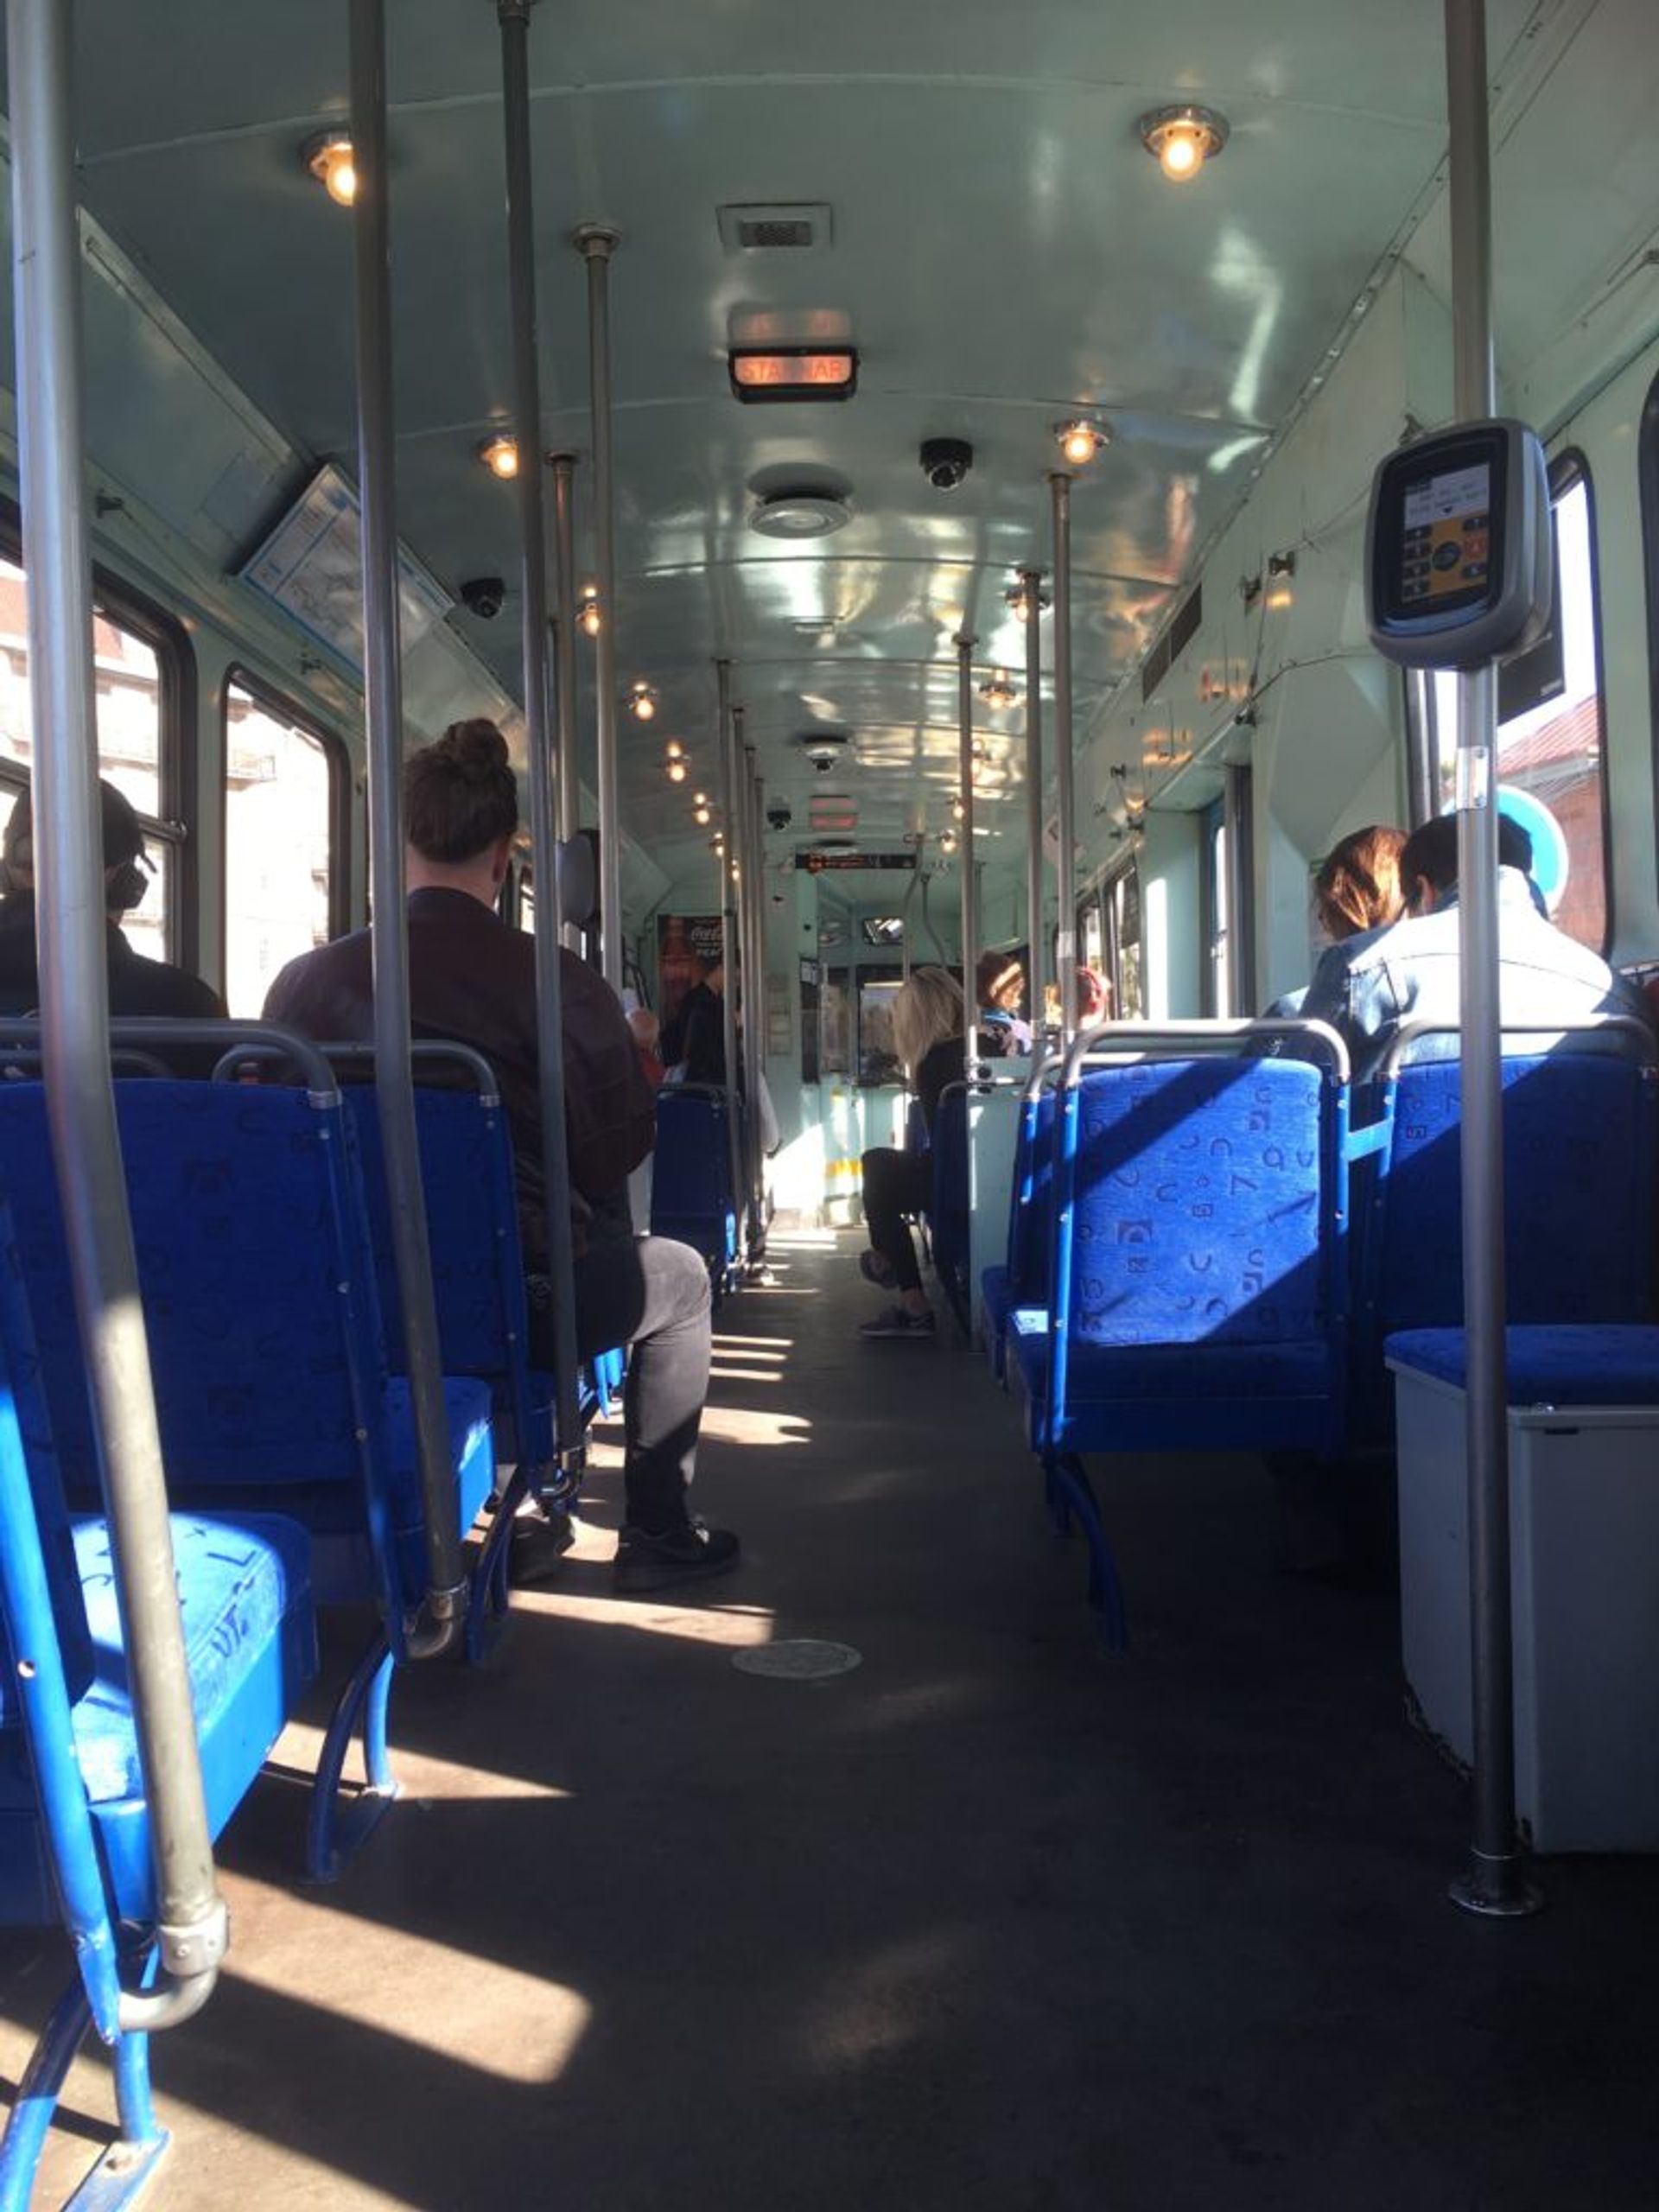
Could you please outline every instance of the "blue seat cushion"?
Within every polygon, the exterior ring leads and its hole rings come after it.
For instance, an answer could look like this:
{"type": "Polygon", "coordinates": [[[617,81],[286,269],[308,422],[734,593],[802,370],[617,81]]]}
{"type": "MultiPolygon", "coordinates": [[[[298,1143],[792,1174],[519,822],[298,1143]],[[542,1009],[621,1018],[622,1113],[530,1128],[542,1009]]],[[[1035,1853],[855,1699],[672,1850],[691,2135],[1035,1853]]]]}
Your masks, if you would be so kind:
{"type": "MultiPolygon", "coordinates": [[[[1641,1406],[1659,1404],[1659,1326],[1612,1324],[1519,1325],[1506,1331],[1507,1400],[1510,1405],[1590,1406],[1594,1405],[1641,1406]]],[[[1460,1327],[1401,1332],[1387,1338],[1384,1353],[1389,1364],[1463,1388],[1466,1379],[1466,1337],[1460,1327]]]]}
{"type": "MultiPolygon", "coordinates": [[[[263,1764],[318,1663],[306,1530],[280,1516],[245,1516],[233,1519],[175,1512],[169,1518],[211,1832],[217,1837],[263,1764]]],[[[75,1752],[103,1841],[120,1910],[142,1919],[153,1910],[148,1827],[107,1527],[102,1520],[76,1522],[73,1540],[97,1664],[93,1684],[74,1709],[75,1752]]]]}

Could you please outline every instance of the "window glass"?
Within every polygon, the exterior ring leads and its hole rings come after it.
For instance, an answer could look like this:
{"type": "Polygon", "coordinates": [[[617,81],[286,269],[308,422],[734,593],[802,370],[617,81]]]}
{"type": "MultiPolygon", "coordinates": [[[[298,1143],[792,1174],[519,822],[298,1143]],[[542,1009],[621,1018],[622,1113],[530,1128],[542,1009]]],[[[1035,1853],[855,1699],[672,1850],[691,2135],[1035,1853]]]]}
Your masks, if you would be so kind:
{"type": "MultiPolygon", "coordinates": [[[[1498,727],[1497,754],[1500,789],[1517,795],[1512,810],[1534,838],[1535,876],[1554,924],[1585,945],[1600,951],[1610,935],[1605,867],[1606,802],[1590,489],[1582,468],[1576,464],[1555,483],[1556,648],[1552,656],[1547,641],[1534,652],[1549,665],[1498,727]]],[[[1454,805],[1458,687],[1456,675],[1438,671],[1433,677],[1436,788],[1442,812],[1454,805]]],[[[1514,673],[1535,658],[1531,653],[1501,673],[1500,699],[1514,673]]]]}
{"type": "Polygon", "coordinates": [[[1078,938],[1081,963],[1099,972],[1103,972],[1103,930],[1101,905],[1097,899],[1092,899],[1083,907],[1078,924],[1078,938]]]}
{"type": "Polygon", "coordinates": [[[272,980],[288,960],[329,940],[332,918],[331,887],[335,755],[321,734],[295,720],[281,702],[232,680],[226,691],[226,999],[232,1016],[257,1017],[272,980]]]}
{"type": "MultiPolygon", "coordinates": [[[[95,708],[100,774],[130,800],[147,829],[146,854],[155,874],[143,906],[124,918],[123,929],[137,950],[154,957],[165,957],[178,878],[176,833],[162,826],[162,665],[156,646],[95,604],[94,636],[95,708]]],[[[32,705],[29,689],[25,578],[21,566],[0,554],[0,760],[27,773],[33,759],[32,705]]],[[[0,805],[9,814],[14,779],[6,777],[0,805]]]]}
{"type": "Polygon", "coordinates": [[[1207,912],[1210,931],[1210,976],[1209,1013],[1218,1017],[1230,1013],[1230,946],[1229,925],[1229,840],[1224,806],[1218,801],[1205,813],[1205,862],[1208,871],[1207,912]]]}
{"type": "Polygon", "coordinates": [[[1132,865],[1114,879],[1107,894],[1109,935],[1112,950],[1112,977],[1115,1011],[1122,1019],[1143,1019],[1145,1012],[1142,962],[1141,906],[1138,867],[1132,865]]]}

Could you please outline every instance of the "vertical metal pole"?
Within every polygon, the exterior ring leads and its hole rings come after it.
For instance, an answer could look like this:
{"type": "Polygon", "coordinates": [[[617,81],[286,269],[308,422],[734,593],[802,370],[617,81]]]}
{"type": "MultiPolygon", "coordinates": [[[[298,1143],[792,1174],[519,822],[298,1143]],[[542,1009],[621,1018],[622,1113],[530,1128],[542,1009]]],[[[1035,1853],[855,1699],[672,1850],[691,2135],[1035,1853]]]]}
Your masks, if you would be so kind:
{"type": "Polygon", "coordinates": [[[1250,767],[1236,762],[1224,767],[1224,808],[1228,858],[1224,919],[1230,954],[1228,1003],[1223,1011],[1229,1015],[1245,1018],[1255,1012],[1256,986],[1250,878],[1254,865],[1253,790],[1250,767]]]}
{"type": "Polygon", "coordinates": [[[1054,748],[1058,815],[1057,905],[1058,908],[1057,966],[1064,1041],[1068,1047],[1077,1027],[1075,866],[1074,778],[1071,685],[1070,477],[1063,472],[1051,473],[1054,572],[1054,748]]]}
{"type": "MultiPolygon", "coordinates": [[[[734,785],[733,858],[736,867],[736,967],[728,970],[726,981],[734,1025],[739,1004],[747,1011],[750,1001],[753,966],[752,904],[759,877],[758,860],[752,849],[751,754],[744,741],[745,705],[737,702],[731,709],[731,741],[734,785]]],[[[753,1142],[757,1116],[748,1110],[744,1116],[741,1135],[741,1195],[746,1223],[745,1251],[753,1248],[760,1230],[753,1216],[753,1142]]],[[[742,1037],[736,1040],[745,1091],[747,1088],[748,1027],[746,1020],[742,1037]]]]}
{"type": "MultiPolygon", "coordinates": [[[[1462,1101],[1461,1137],[1475,1813],[1470,1866],[1451,1886],[1453,1902],[1482,1916],[1515,1916],[1535,1910],[1542,1900],[1526,1878],[1516,1825],[1504,1289],[1504,1245],[1495,738],[1497,678],[1492,665],[1459,675],[1457,779],[1462,1101]]],[[[1464,420],[1494,412],[1488,92],[1484,0],[1446,0],[1456,413],[1464,420]]]]}
{"type": "Polygon", "coordinates": [[[18,425],[34,745],[33,791],[39,980],[47,1105],[115,1565],[127,1669],[151,1827],[164,1990],[121,2003],[123,2025],[162,2026],[196,2010],[212,1990],[226,1944],[226,1915],[217,1890],[177,1595],[165,1483],[109,1063],[105,903],[94,703],[91,564],[85,511],[79,265],[73,156],[73,10],[60,0],[10,0],[7,10],[18,425]]]}
{"type": "Polygon", "coordinates": [[[1043,922],[1043,807],[1040,610],[1041,569],[1031,566],[1020,571],[1027,606],[1027,779],[1028,877],[1027,897],[1027,930],[1029,943],[1027,990],[1034,1047],[1039,1043],[1044,1007],[1044,984],[1046,967],[1043,922]]]}
{"type": "Polygon", "coordinates": [[[523,639],[533,863],[537,886],[544,887],[535,906],[538,1082],[548,1256],[553,1298],[557,1459],[562,1471],[572,1471],[582,1464],[582,1432],[579,1409],[570,1193],[566,1134],[561,927],[556,847],[556,779],[545,655],[547,584],[542,472],[532,458],[540,449],[540,408],[528,62],[529,14],[534,0],[498,0],[501,44],[515,427],[521,462],[516,481],[523,556],[523,639]]]}
{"type": "Polygon", "coordinates": [[[620,242],[620,233],[607,226],[586,224],[574,236],[587,262],[596,582],[602,619],[596,643],[596,718],[601,927],[601,969],[606,978],[619,993],[624,982],[620,872],[620,831],[617,749],[616,603],[613,536],[614,497],[608,283],[609,262],[620,242]]]}
{"type": "Polygon", "coordinates": [[[751,865],[746,864],[745,881],[748,890],[749,956],[744,979],[744,1046],[750,1132],[751,1259],[758,1261],[764,1253],[766,1238],[764,1151],[760,1101],[764,1075],[765,973],[764,784],[759,774],[755,748],[747,747],[751,865]]]}
{"type": "Polygon", "coordinates": [[[976,639],[965,630],[956,638],[958,667],[959,781],[962,813],[959,827],[960,912],[961,957],[965,1009],[965,1079],[972,1083],[977,1064],[977,1020],[976,969],[978,954],[975,842],[975,798],[973,749],[972,655],[976,639]]]}
{"type": "Polygon", "coordinates": [[[735,1020],[740,959],[737,942],[740,906],[733,870],[741,846],[736,812],[737,779],[734,772],[730,660],[717,659],[717,743],[721,815],[726,841],[720,861],[721,934],[721,945],[724,986],[721,997],[722,1045],[730,1158],[732,1202],[741,1222],[744,1206],[743,1142],[738,1106],[740,1092],[735,1020]]]}
{"type": "Polygon", "coordinates": [[[375,1071],[423,1505],[427,1621],[408,1637],[410,1656],[435,1656],[452,1643],[466,1611],[467,1593],[461,1567],[412,1084],[402,792],[403,732],[392,404],[384,0],[350,0],[351,129],[358,189],[353,204],[357,396],[365,632],[365,709],[370,791],[375,1071]]]}
{"type": "MultiPolygon", "coordinates": [[[[574,473],[576,456],[567,451],[549,455],[554,488],[554,743],[556,768],[556,834],[562,846],[569,842],[579,831],[580,749],[577,717],[577,657],[579,650],[574,543],[574,473]]],[[[561,938],[572,950],[580,950],[580,932],[574,924],[564,924],[561,938]]]]}

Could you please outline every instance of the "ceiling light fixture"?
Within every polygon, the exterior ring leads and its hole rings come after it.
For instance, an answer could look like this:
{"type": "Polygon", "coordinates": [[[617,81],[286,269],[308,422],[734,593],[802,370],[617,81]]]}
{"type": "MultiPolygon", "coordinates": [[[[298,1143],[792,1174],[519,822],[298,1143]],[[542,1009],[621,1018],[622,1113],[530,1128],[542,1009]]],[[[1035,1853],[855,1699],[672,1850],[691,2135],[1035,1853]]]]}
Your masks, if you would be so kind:
{"type": "Polygon", "coordinates": [[[711,819],[711,811],[707,804],[695,805],[693,811],[693,819],[700,826],[706,826],[711,819]]]}
{"type": "Polygon", "coordinates": [[[354,203],[357,183],[353,146],[348,132],[334,129],[311,139],[302,149],[302,157],[310,174],[321,183],[336,204],[348,207],[354,203]]]}
{"type": "MultiPolygon", "coordinates": [[[[1014,586],[1005,594],[1006,603],[1018,620],[1024,622],[1029,620],[1030,611],[1027,602],[1025,585],[1021,582],[1014,586]]],[[[1039,584],[1037,594],[1038,610],[1039,613],[1052,606],[1052,592],[1039,584]]]]}
{"type": "Polygon", "coordinates": [[[1145,146],[1159,162],[1166,177],[1176,183],[1194,178],[1206,160],[1222,152],[1230,134],[1228,123],[1221,114],[1199,105],[1183,104],[1152,110],[1140,118],[1138,128],[1145,146]]]}
{"type": "Polygon", "coordinates": [[[808,488],[779,492],[761,499],[748,516],[749,526],[761,535],[791,540],[802,540],[831,534],[843,528],[851,518],[851,504],[843,495],[808,488]]]}
{"type": "Polygon", "coordinates": [[[941,852],[947,855],[956,853],[958,842],[957,835],[954,830],[946,830],[942,834],[938,841],[941,852]]]}
{"type": "Polygon", "coordinates": [[[582,587],[577,617],[578,625],[588,638],[597,638],[603,625],[597,585],[587,584],[582,587]]]}
{"type": "Polygon", "coordinates": [[[625,696],[626,709],[638,721],[648,721],[654,718],[658,707],[657,694],[646,682],[639,681],[631,686],[625,696]]]}
{"type": "Polygon", "coordinates": [[[1086,467],[1109,442],[1111,434],[1107,427],[1084,417],[1054,424],[1053,434],[1064,458],[1070,466],[1078,467],[1086,467]]]}
{"type": "Polygon", "coordinates": [[[679,784],[686,780],[688,773],[688,765],[683,758],[675,757],[668,759],[665,767],[666,777],[671,783],[679,784]]]}
{"type": "MultiPolygon", "coordinates": [[[[979,687],[980,696],[991,708],[1000,709],[1014,706],[1019,696],[1007,670],[997,667],[979,687]]],[[[1020,607],[1023,610],[1023,594],[1020,594],[1020,607]]]]}
{"type": "Polygon", "coordinates": [[[516,439],[508,434],[500,432],[481,442],[475,449],[477,458],[498,480],[509,480],[517,476],[518,470],[518,454],[516,439]]]}

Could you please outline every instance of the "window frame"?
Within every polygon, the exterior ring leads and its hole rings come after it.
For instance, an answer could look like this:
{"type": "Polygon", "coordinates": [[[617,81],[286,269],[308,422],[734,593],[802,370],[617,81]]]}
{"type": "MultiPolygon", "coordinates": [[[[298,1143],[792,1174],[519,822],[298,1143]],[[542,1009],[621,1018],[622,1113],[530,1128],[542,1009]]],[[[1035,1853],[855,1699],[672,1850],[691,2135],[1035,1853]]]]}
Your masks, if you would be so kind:
{"type": "MultiPolygon", "coordinates": [[[[172,847],[176,876],[163,939],[168,958],[199,974],[200,944],[200,864],[194,804],[186,801],[197,789],[199,681],[196,656],[185,625],[176,613],[95,560],[90,571],[94,612],[106,616],[149,647],[157,664],[157,780],[161,811],[139,817],[145,837],[172,847]]],[[[0,553],[26,575],[20,507],[10,498],[0,497],[0,553]]],[[[22,785],[9,774],[0,778],[0,786],[20,790],[22,785]]]]}
{"type": "Polygon", "coordinates": [[[230,755],[230,693],[234,687],[251,697],[261,709],[316,740],[326,762],[329,779],[328,833],[328,933],[331,940],[347,933],[350,928],[349,870],[341,868],[350,844],[352,783],[350,754],[343,738],[276,685],[255,674],[240,660],[226,664],[221,681],[219,721],[220,745],[219,826],[222,865],[220,872],[219,935],[227,975],[229,965],[228,768],[230,755]]]}
{"type": "Polygon", "coordinates": [[[1649,702],[1649,753],[1653,769],[1654,832],[1656,849],[1659,851],[1659,373],[1656,373],[1648,391],[1639,420],[1637,440],[1637,482],[1640,528],[1643,550],[1649,702]]]}

